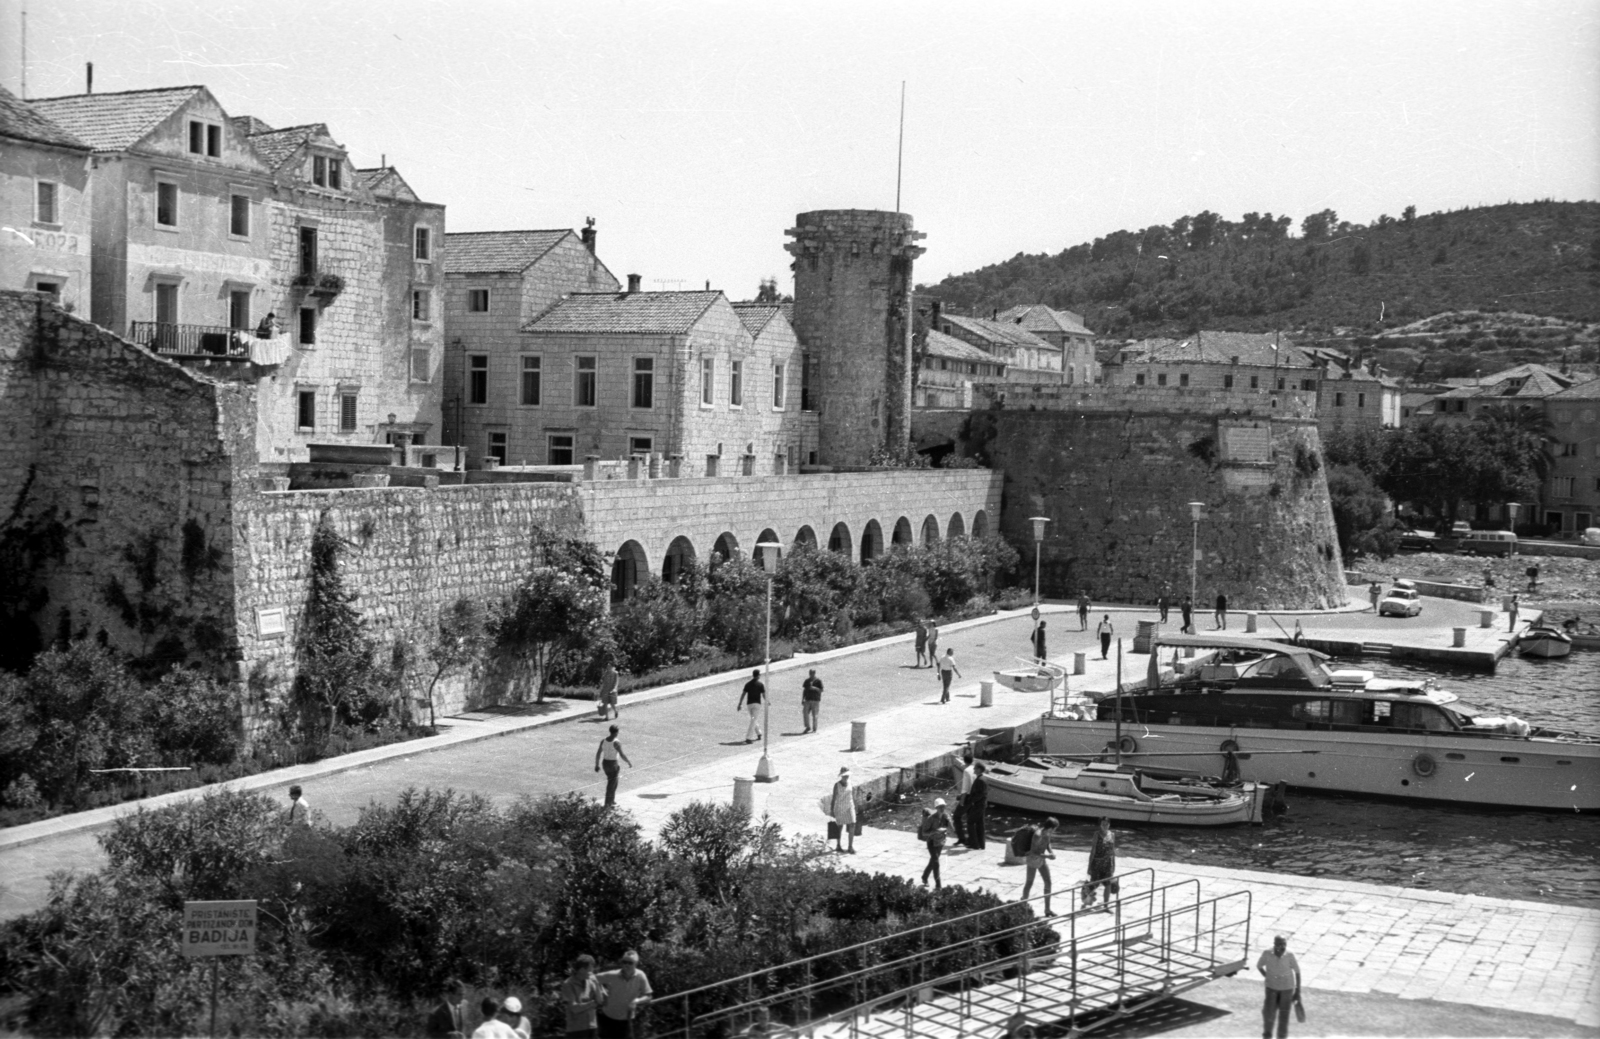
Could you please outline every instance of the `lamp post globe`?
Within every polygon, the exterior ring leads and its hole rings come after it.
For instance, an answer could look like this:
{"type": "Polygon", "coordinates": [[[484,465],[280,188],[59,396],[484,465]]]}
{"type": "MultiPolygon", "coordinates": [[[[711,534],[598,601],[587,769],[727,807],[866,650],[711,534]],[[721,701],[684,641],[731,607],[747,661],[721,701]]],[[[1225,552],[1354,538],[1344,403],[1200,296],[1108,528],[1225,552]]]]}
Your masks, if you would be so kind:
{"type": "Polygon", "coordinates": [[[1205,503],[1197,501],[1187,503],[1191,513],[1192,523],[1191,569],[1191,588],[1190,597],[1191,603],[1197,603],[1197,565],[1199,557],[1198,542],[1198,525],[1204,513],[1205,503]]]}
{"type": "Polygon", "coordinates": [[[769,755],[771,685],[770,679],[773,578],[781,562],[782,546],[775,542],[759,542],[755,547],[758,562],[766,576],[766,622],[763,683],[767,688],[763,697],[762,726],[762,754],[755,775],[756,782],[775,782],[779,777],[773,770],[769,755]]]}

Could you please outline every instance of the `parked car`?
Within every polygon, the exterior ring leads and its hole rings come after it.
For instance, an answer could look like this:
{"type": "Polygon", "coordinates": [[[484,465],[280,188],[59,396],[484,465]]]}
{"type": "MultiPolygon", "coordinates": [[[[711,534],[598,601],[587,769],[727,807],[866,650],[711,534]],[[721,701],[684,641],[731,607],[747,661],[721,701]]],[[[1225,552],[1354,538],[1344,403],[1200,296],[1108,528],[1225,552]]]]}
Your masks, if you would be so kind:
{"type": "Polygon", "coordinates": [[[1600,546],[1600,527],[1589,527],[1584,530],[1580,536],[1580,540],[1587,545],[1595,545],[1600,546]]]}
{"type": "Polygon", "coordinates": [[[1472,528],[1469,522],[1462,520],[1457,520],[1452,523],[1451,530],[1452,535],[1460,536],[1472,533],[1472,528]]]}
{"type": "Polygon", "coordinates": [[[1420,615],[1422,607],[1419,593],[1408,581],[1400,581],[1381,599],[1378,610],[1379,616],[1393,616],[1408,617],[1420,615]]]}

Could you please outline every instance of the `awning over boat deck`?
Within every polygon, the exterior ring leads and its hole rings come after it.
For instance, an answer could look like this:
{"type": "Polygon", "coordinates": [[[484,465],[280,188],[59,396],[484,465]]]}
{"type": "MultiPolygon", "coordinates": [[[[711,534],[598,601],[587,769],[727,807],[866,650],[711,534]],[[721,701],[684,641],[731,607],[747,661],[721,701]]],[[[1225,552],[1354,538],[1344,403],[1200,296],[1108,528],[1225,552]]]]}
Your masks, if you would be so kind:
{"type": "Polygon", "coordinates": [[[1242,636],[1159,634],[1152,636],[1148,678],[1149,688],[1154,689],[1158,686],[1159,665],[1157,649],[1162,646],[1183,648],[1210,649],[1231,649],[1266,654],[1289,656],[1313,685],[1320,685],[1319,678],[1324,672],[1315,665],[1320,661],[1330,659],[1329,655],[1305,646],[1265,639],[1242,636]]]}

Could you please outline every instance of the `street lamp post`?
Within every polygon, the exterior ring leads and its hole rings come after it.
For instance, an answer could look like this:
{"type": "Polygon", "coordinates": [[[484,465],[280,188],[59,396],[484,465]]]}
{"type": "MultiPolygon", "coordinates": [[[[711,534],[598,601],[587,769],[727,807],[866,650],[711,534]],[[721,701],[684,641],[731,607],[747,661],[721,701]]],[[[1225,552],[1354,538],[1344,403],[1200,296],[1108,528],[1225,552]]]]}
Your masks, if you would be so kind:
{"type": "Polygon", "coordinates": [[[1204,502],[1195,501],[1188,503],[1192,518],[1191,582],[1191,588],[1190,601],[1197,607],[1197,565],[1199,557],[1198,544],[1198,524],[1202,516],[1205,506],[1204,502]]]}
{"type": "Polygon", "coordinates": [[[1035,574],[1033,602],[1036,608],[1040,601],[1040,560],[1045,523],[1050,522],[1049,518],[1040,516],[1030,517],[1035,545],[1035,574]]]}
{"type": "MultiPolygon", "coordinates": [[[[1507,502],[1505,506],[1507,513],[1507,527],[1508,531],[1515,532],[1515,527],[1516,516],[1519,509],[1519,503],[1515,502],[1507,502]]],[[[1513,541],[1511,545],[1510,554],[1516,554],[1516,543],[1513,541]]]]}
{"type": "Polygon", "coordinates": [[[763,684],[767,687],[763,700],[762,737],[762,754],[754,778],[759,782],[776,782],[779,777],[773,771],[768,752],[770,733],[770,706],[772,694],[770,679],[773,578],[781,560],[782,546],[775,542],[760,542],[755,547],[758,559],[767,579],[766,600],[766,624],[763,684]]]}

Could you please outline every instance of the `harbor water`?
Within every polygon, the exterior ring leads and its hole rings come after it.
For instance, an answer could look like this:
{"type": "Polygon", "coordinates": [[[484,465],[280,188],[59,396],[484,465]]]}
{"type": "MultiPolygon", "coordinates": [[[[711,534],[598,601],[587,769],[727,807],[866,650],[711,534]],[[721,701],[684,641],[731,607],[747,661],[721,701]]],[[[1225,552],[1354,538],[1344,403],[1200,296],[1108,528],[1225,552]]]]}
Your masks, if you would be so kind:
{"type": "MultiPolygon", "coordinates": [[[[1147,858],[1600,908],[1600,816],[1400,802],[1304,791],[1290,791],[1288,811],[1261,826],[1209,829],[1169,826],[1118,825],[1119,854],[1147,858]]],[[[1510,714],[1544,727],[1600,733],[1600,653],[1575,652],[1563,660],[1503,659],[1494,674],[1413,666],[1368,658],[1343,664],[1375,671],[1381,677],[1436,677],[1442,687],[1492,714],[1510,714]]],[[[1057,846],[1087,852],[1095,826],[1091,819],[1063,819],[1057,846]]],[[[988,826],[992,839],[1003,839],[1028,817],[990,809],[988,826]]],[[[886,811],[874,824],[915,829],[916,807],[886,811]]]]}

